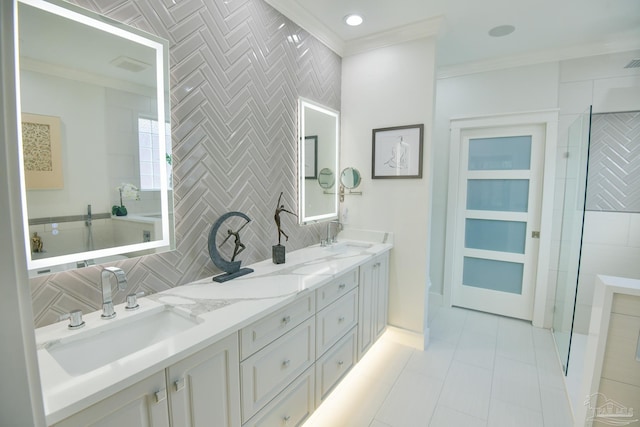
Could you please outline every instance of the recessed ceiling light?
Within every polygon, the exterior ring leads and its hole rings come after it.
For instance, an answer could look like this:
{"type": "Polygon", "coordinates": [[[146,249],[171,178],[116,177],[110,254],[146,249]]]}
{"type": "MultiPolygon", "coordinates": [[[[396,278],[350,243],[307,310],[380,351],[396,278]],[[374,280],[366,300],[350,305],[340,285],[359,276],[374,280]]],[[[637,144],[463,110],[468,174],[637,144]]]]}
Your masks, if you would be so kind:
{"type": "Polygon", "coordinates": [[[510,34],[514,32],[515,31],[515,27],[511,25],[501,25],[495,27],[490,30],[489,30],[488,34],[493,37],[502,37],[510,34]]]}
{"type": "Polygon", "coordinates": [[[363,22],[363,18],[361,15],[355,14],[350,14],[345,17],[344,20],[345,23],[350,26],[357,26],[362,24],[363,22]]]}

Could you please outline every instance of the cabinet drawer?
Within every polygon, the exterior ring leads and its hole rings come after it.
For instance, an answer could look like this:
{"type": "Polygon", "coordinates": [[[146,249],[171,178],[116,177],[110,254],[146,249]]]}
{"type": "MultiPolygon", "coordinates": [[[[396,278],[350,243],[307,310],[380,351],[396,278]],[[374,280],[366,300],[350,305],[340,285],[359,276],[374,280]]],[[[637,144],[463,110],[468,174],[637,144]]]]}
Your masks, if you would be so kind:
{"type": "Polygon", "coordinates": [[[272,314],[253,323],[240,331],[241,360],[243,360],[294,328],[313,315],[315,311],[315,293],[310,293],[303,298],[297,300],[272,314]]]}
{"type": "Polygon", "coordinates": [[[357,353],[357,328],[354,328],[316,362],[316,407],[320,404],[333,388],[356,363],[357,353]]]}
{"type": "Polygon", "coordinates": [[[339,298],[358,285],[358,269],[355,269],[335,279],[331,282],[317,290],[317,300],[318,310],[320,310],[339,298]]]}
{"type": "Polygon", "coordinates": [[[338,341],[348,331],[357,324],[358,302],[358,296],[357,287],[318,313],[316,317],[316,350],[318,357],[322,354],[338,341]]]}
{"type": "Polygon", "coordinates": [[[298,376],[315,362],[315,319],[312,317],[291,331],[256,353],[241,363],[241,400],[243,421],[246,421],[279,393],[298,376]]]}
{"type": "Polygon", "coordinates": [[[293,382],[284,392],[279,395],[243,426],[246,427],[296,426],[301,425],[311,414],[315,410],[314,399],[314,369],[310,368],[293,382]]]}
{"type": "Polygon", "coordinates": [[[640,317],[630,316],[612,313],[610,320],[605,353],[603,363],[601,377],[633,385],[640,387],[640,361],[636,361],[636,356],[640,331],[640,317]]]}

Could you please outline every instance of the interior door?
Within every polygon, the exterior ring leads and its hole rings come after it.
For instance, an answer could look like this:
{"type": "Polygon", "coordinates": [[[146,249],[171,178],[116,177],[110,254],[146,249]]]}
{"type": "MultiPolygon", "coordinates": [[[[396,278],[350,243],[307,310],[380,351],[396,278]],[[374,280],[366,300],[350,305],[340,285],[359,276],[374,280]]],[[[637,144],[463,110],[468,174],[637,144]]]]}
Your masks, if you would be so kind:
{"type": "Polygon", "coordinates": [[[542,169],[544,149],[544,128],[541,124],[493,128],[471,129],[461,131],[460,161],[459,170],[460,176],[458,193],[452,291],[452,305],[528,320],[532,320],[539,240],[542,169]]]}

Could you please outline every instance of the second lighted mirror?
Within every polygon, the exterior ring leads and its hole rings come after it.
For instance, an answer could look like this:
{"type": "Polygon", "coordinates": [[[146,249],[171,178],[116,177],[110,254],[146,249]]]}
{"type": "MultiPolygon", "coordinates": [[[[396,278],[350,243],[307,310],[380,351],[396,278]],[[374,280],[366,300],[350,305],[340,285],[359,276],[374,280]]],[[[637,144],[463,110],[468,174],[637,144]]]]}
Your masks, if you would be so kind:
{"type": "Polygon", "coordinates": [[[301,224],[334,219],[338,217],[338,196],[335,190],[336,171],[338,170],[339,116],[338,112],[309,100],[301,98],[299,102],[299,142],[298,146],[299,162],[299,219],[301,224]]]}

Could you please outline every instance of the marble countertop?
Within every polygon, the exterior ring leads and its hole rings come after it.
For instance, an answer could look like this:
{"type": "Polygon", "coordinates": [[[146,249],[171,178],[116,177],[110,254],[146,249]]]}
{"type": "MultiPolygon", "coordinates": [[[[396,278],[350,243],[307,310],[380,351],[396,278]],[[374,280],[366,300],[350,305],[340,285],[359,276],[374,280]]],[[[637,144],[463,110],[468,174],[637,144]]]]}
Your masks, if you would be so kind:
{"type": "Polygon", "coordinates": [[[213,282],[210,277],[139,299],[140,310],[124,311],[124,304],[115,306],[117,317],[110,320],[100,319],[101,310],[84,315],[86,326],[74,331],[67,329],[67,320],[36,329],[36,343],[47,425],[53,424],[199,351],[293,301],[300,294],[312,291],[344,273],[391,249],[391,243],[376,243],[352,240],[342,242],[332,247],[314,246],[288,253],[285,264],[275,265],[270,259],[249,266],[254,272],[224,283],[213,282]],[[198,320],[198,324],[186,330],[89,372],[75,376],[69,373],[54,359],[49,350],[59,342],[81,336],[94,335],[135,320],[168,307],[198,320]]]}

